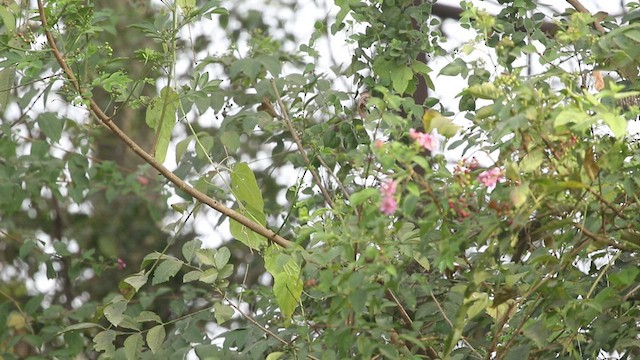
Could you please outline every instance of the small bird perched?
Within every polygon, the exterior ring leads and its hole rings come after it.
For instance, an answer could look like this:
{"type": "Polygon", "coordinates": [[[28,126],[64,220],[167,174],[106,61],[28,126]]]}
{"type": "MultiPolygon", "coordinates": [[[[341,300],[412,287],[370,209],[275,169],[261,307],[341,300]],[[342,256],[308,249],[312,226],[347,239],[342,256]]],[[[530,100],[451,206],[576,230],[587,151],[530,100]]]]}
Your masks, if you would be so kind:
{"type": "MultiPolygon", "coordinates": [[[[640,106],[640,95],[632,95],[617,100],[616,103],[623,111],[627,111],[633,106],[640,106]]],[[[594,87],[598,92],[608,87],[607,80],[613,82],[612,78],[608,77],[605,79],[600,71],[596,70],[593,73],[594,83],[594,87]]],[[[616,84],[625,86],[625,91],[630,91],[629,87],[632,86],[630,82],[626,80],[617,81],[616,84]]]]}

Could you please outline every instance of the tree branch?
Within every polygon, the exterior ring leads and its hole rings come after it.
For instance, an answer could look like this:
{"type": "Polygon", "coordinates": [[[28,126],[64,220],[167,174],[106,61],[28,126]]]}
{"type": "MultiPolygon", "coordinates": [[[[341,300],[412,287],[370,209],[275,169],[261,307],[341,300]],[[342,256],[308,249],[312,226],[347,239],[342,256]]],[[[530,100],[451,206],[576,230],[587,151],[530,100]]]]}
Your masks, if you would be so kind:
{"type": "Polygon", "coordinates": [[[274,80],[271,80],[272,88],[276,97],[276,101],[280,109],[284,121],[298,149],[298,151],[302,157],[304,162],[310,171],[326,202],[332,209],[335,205],[330,195],[323,184],[321,179],[316,169],[312,166],[300,139],[288,115],[288,112],[284,104],[278,91],[274,80]]]}
{"type": "Polygon", "coordinates": [[[135,153],[181,190],[186,192],[198,201],[203,203],[245,226],[254,232],[264,237],[285,248],[291,246],[292,242],[275,233],[275,232],[255,222],[223,204],[217,200],[210,197],[193,187],[172,172],[159,162],[150,154],[143,149],[116,125],[109,116],[105,114],[98,104],[94,101],[92,97],[84,94],[78,80],[64,58],[57,46],[55,40],[48,27],[43,5],[42,0],[37,0],[38,9],[41,23],[50,48],[55,58],[74,88],[85,101],[88,102],[89,108],[95,116],[135,153]]]}

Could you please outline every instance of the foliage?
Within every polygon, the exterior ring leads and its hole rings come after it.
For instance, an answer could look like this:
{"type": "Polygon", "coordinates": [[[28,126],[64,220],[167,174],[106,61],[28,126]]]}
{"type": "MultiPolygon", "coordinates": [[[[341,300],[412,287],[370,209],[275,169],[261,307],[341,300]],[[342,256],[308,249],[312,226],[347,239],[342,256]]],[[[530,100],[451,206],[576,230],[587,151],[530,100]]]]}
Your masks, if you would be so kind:
{"type": "Polygon", "coordinates": [[[640,151],[630,126],[640,107],[619,101],[638,95],[639,35],[637,2],[628,3],[630,12],[621,18],[592,16],[575,1],[567,2],[576,8],[548,17],[535,1],[503,1],[497,16],[462,0],[459,24],[475,36],[452,54],[444,48],[446,37],[431,2],[338,0],[336,18],[316,20],[311,38],[286,51],[296,36],[273,33],[258,11],[210,1],[163,1],[159,7],[112,8],[80,0],[36,2],[11,2],[0,10],[0,106],[7,116],[0,124],[0,277],[0,358],[123,358],[280,359],[409,358],[442,359],[591,358],[616,351],[637,358],[640,281],[637,256],[640,240],[638,199],[640,151]],[[352,60],[327,72],[321,68],[320,43],[346,33],[352,60]],[[214,221],[234,238],[214,249],[192,231],[193,224],[214,221]],[[193,35],[198,24],[213,24],[231,40],[227,51],[209,53],[210,40],[193,35]],[[436,96],[453,76],[466,82],[454,110],[436,96]],[[104,40],[127,29],[133,49],[104,40]],[[115,150],[114,139],[145,161],[133,160],[115,150]],[[589,86],[602,70],[609,74],[603,86],[589,86]],[[452,151],[463,151],[462,160],[450,162],[452,151]],[[38,287],[48,279],[55,284],[49,292],[38,287]],[[213,220],[207,207],[221,214],[213,220]],[[123,27],[119,15],[129,12],[123,27]]]}

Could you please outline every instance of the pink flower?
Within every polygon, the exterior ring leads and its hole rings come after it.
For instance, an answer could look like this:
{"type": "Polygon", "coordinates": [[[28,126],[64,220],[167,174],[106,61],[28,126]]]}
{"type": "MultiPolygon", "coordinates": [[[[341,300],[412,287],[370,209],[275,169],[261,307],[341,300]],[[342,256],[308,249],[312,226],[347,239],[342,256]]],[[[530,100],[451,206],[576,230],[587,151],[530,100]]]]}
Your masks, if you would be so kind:
{"type": "Polygon", "coordinates": [[[417,142],[421,146],[428,150],[433,151],[438,147],[437,138],[433,135],[428,133],[424,133],[411,128],[409,131],[409,136],[417,142]]]}
{"type": "Polygon", "coordinates": [[[502,170],[498,167],[494,167],[493,169],[487,170],[483,172],[478,175],[478,179],[485,187],[490,188],[494,187],[498,181],[503,178],[502,170]]]}
{"type": "Polygon", "coordinates": [[[383,196],[394,196],[397,190],[397,182],[393,180],[389,179],[385,180],[381,185],[381,186],[380,190],[383,196]]]}
{"type": "Polygon", "coordinates": [[[397,190],[397,182],[391,179],[387,179],[382,183],[380,187],[380,191],[383,197],[380,207],[380,211],[386,215],[390,215],[394,213],[398,206],[397,202],[394,196],[397,190]]]}
{"type": "Polygon", "coordinates": [[[137,182],[143,186],[145,186],[149,184],[149,179],[143,176],[138,176],[136,179],[137,182]]]}
{"type": "Polygon", "coordinates": [[[397,209],[398,205],[394,197],[392,196],[384,196],[381,203],[380,207],[380,211],[384,213],[386,215],[392,215],[397,209]]]}
{"type": "Polygon", "coordinates": [[[125,261],[120,258],[118,258],[116,262],[116,268],[119,270],[123,270],[127,265],[125,261]]]}
{"type": "Polygon", "coordinates": [[[374,147],[378,149],[380,149],[384,147],[385,143],[383,140],[377,139],[376,139],[374,143],[374,147]]]}

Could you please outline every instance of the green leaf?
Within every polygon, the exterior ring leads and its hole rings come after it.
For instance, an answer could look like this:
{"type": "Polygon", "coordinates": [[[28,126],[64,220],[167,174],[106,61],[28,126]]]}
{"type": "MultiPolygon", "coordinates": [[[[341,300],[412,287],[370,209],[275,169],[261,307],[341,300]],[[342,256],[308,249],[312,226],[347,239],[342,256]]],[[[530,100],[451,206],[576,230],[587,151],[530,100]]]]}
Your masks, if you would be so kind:
{"type": "Polygon", "coordinates": [[[146,255],[143,259],[141,266],[141,268],[145,268],[156,261],[156,260],[163,259],[170,259],[178,261],[180,260],[170,255],[164,254],[160,252],[156,251],[146,255]]]}
{"type": "Polygon", "coordinates": [[[377,199],[380,193],[379,189],[371,188],[367,188],[356,192],[350,195],[349,200],[352,207],[356,207],[370,199],[377,199]]]}
{"type": "Polygon", "coordinates": [[[82,322],[84,323],[80,323],[68,326],[59,332],[63,333],[76,330],[80,330],[97,327],[101,328],[103,327],[98,324],[94,323],[82,322]]]}
{"type": "Polygon", "coordinates": [[[607,112],[602,114],[601,113],[602,120],[609,126],[615,137],[619,138],[625,135],[627,127],[627,123],[624,117],[611,113],[607,112]]]}
{"type": "Polygon", "coordinates": [[[234,313],[234,309],[230,306],[220,303],[215,303],[214,306],[214,315],[216,319],[217,324],[219,325],[224,323],[231,319],[234,313]]]}
{"type": "MultiPolygon", "coordinates": [[[[255,176],[252,171],[246,163],[237,163],[231,174],[232,191],[238,203],[239,207],[237,211],[260,225],[265,226],[266,222],[266,218],[263,212],[264,204],[261,193],[256,181],[255,176]]],[[[247,228],[234,220],[230,220],[230,233],[237,239],[249,247],[255,249],[259,249],[267,244],[267,239],[247,228]]]]}
{"type": "Polygon", "coordinates": [[[520,170],[521,170],[525,173],[530,173],[539,170],[542,163],[544,159],[544,154],[542,150],[538,148],[533,150],[525,155],[519,165],[520,170]]]}
{"type": "Polygon", "coordinates": [[[157,325],[149,330],[146,338],[147,344],[152,353],[156,353],[161,347],[164,341],[166,336],[166,332],[164,326],[165,325],[157,325]]]}
{"type": "Polygon", "coordinates": [[[281,253],[274,250],[270,250],[265,253],[265,269],[273,276],[274,280],[273,291],[276,297],[277,302],[281,310],[285,320],[289,320],[293,314],[294,310],[298,305],[303,288],[303,283],[300,277],[301,271],[300,265],[292,255],[281,253]]]}
{"type": "MultiPolygon", "coordinates": [[[[15,17],[11,11],[14,6],[8,6],[8,2],[2,5],[4,6],[0,6],[0,18],[2,21],[2,25],[4,25],[6,33],[13,33],[16,28],[16,24],[15,17]]],[[[0,88],[1,90],[5,88],[0,88]]]]}
{"type": "Polygon", "coordinates": [[[19,252],[19,257],[23,259],[29,255],[32,254],[33,250],[37,248],[37,242],[33,240],[26,240],[21,246],[19,252]]]}
{"type": "Polygon", "coordinates": [[[256,57],[257,60],[261,62],[265,69],[270,72],[273,77],[276,78],[280,75],[281,69],[283,62],[278,57],[274,56],[265,55],[261,55],[256,57]]]}
{"type": "Polygon", "coordinates": [[[222,247],[218,249],[217,250],[214,256],[215,262],[215,266],[217,269],[221,269],[227,264],[229,260],[231,255],[229,249],[226,247],[222,247]]]}
{"type": "Polygon", "coordinates": [[[61,241],[55,240],[52,244],[53,247],[57,255],[64,257],[71,255],[71,253],[68,249],[68,245],[65,243],[61,241]]]}
{"type": "Polygon", "coordinates": [[[176,146],[175,155],[175,160],[177,164],[179,164],[186,151],[187,150],[189,145],[194,138],[194,136],[193,135],[189,135],[184,139],[179,142],[176,146]]]}
{"type": "Polygon", "coordinates": [[[468,71],[467,64],[461,59],[457,58],[452,62],[443,67],[439,73],[439,75],[450,76],[456,76],[461,74],[465,75],[468,71]]]}
{"type": "Polygon", "coordinates": [[[221,141],[222,143],[227,149],[230,153],[236,153],[240,145],[240,134],[234,131],[223,131],[221,135],[221,141]]]}
{"type": "Polygon", "coordinates": [[[126,278],[123,280],[128,284],[129,284],[134,288],[136,292],[143,286],[147,283],[148,279],[148,273],[147,273],[143,270],[126,278]]]}
{"type": "Polygon", "coordinates": [[[135,319],[138,323],[147,322],[154,321],[152,322],[162,323],[162,321],[160,317],[155,313],[150,311],[142,311],[135,319]]]}
{"type": "Polygon", "coordinates": [[[542,320],[531,319],[531,320],[527,322],[523,328],[523,334],[530,339],[534,341],[539,348],[543,348],[546,344],[546,338],[548,334],[548,330],[546,329],[542,320]]]}
{"type": "Polygon", "coordinates": [[[172,209],[180,213],[180,214],[184,214],[184,213],[192,203],[190,202],[181,202],[177,203],[174,203],[170,205],[172,209]]]}
{"type": "Polygon", "coordinates": [[[241,60],[234,61],[229,71],[229,76],[232,78],[236,78],[240,73],[244,73],[252,81],[256,80],[259,74],[262,69],[262,64],[259,60],[252,58],[239,59],[241,60]]]}
{"type": "Polygon", "coordinates": [[[203,271],[199,270],[195,270],[187,273],[183,276],[183,281],[184,283],[189,282],[196,281],[200,280],[201,274],[202,276],[203,271]]]}
{"type": "Polygon", "coordinates": [[[196,256],[199,262],[204,265],[214,266],[215,264],[215,256],[216,250],[214,249],[200,249],[196,250],[196,256]]]}
{"type": "Polygon", "coordinates": [[[182,261],[174,258],[168,258],[160,263],[155,270],[152,282],[152,285],[155,285],[166,282],[171,278],[176,275],[181,268],[185,264],[182,261]]]}
{"type": "MultiPolygon", "coordinates": [[[[11,98],[12,90],[15,78],[16,70],[14,66],[8,66],[1,70],[0,71],[0,114],[4,113],[8,105],[11,98]]],[[[3,7],[0,7],[0,14],[2,13],[3,7]]]]}
{"type": "Polygon", "coordinates": [[[198,136],[195,146],[195,150],[197,158],[203,160],[208,160],[210,151],[213,147],[214,143],[214,139],[212,136],[205,134],[198,136]]]}
{"type": "Polygon", "coordinates": [[[393,89],[400,94],[404,93],[409,83],[413,78],[413,71],[409,67],[405,66],[396,66],[391,69],[390,74],[391,76],[393,89]]]}
{"type": "Polygon", "coordinates": [[[38,118],[38,124],[43,133],[50,139],[57,144],[60,140],[63,128],[64,128],[65,120],[64,118],[60,118],[54,113],[47,112],[41,114],[38,118]]]}
{"type": "Polygon", "coordinates": [[[206,270],[199,276],[199,281],[209,284],[213,284],[218,278],[219,271],[215,268],[210,268],[206,270]]]}
{"type": "Polygon", "coordinates": [[[125,299],[120,296],[115,298],[114,301],[106,306],[103,312],[105,317],[109,322],[115,326],[117,326],[121,323],[124,318],[123,314],[127,307],[127,303],[125,299]]]}
{"type": "Polygon", "coordinates": [[[637,267],[627,267],[611,275],[608,279],[614,284],[620,286],[628,286],[635,282],[636,278],[640,272],[640,269],[637,267]]]}
{"type": "Polygon", "coordinates": [[[189,241],[186,241],[182,248],[182,253],[184,257],[188,264],[192,261],[195,255],[197,250],[201,248],[202,244],[202,241],[198,239],[194,239],[189,241]]]}
{"type": "Polygon", "coordinates": [[[590,123],[593,120],[590,115],[585,112],[575,108],[568,108],[560,112],[556,117],[554,121],[554,126],[556,129],[569,124],[575,124],[579,125],[586,122],[590,123]]]}
{"type": "Polygon", "coordinates": [[[234,268],[233,264],[226,264],[225,266],[220,269],[219,270],[219,279],[223,279],[227,278],[233,274],[233,270],[234,268]]]}
{"type": "Polygon", "coordinates": [[[144,339],[140,333],[135,334],[131,335],[125,339],[124,344],[124,350],[126,359],[131,360],[136,360],[141,358],[144,343],[144,339]]]}
{"type": "Polygon", "coordinates": [[[155,155],[156,159],[160,162],[164,162],[169,143],[171,138],[171,134],[176,123],[176,112],[178,108],[178,102],[179,98],[178,94],[169,87],[166,87],[161,90],[160,96],[153,99],[147,109],[145,120],[148,126],[156,132],[155,155]]]}
{"type": "Polygon", "coordinates": [[[94,350],[100,352],[105,352],[110,353],[115,351],[115,347],[114,343],[116,338],[116,332],[112,330],[106,330],[101,332],[100,332],[94,336],[93,340],[94,346],[94,350]]]}

